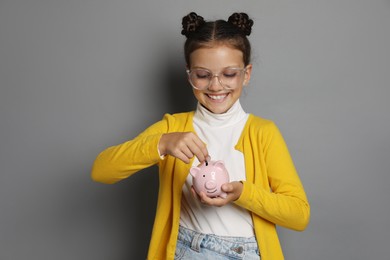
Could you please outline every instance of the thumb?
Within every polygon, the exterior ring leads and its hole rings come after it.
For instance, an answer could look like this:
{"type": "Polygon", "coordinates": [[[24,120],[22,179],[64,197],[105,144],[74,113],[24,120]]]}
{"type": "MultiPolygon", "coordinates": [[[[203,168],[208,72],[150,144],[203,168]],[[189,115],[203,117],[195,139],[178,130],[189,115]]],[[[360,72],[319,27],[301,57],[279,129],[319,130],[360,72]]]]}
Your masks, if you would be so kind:
{"type": "Polygon", "coordinates": [[[234,189],[232,184],[230,183],[226,183],[221,186],[222,191],[227,192],[232,192],[233,190],[234,189]]]}

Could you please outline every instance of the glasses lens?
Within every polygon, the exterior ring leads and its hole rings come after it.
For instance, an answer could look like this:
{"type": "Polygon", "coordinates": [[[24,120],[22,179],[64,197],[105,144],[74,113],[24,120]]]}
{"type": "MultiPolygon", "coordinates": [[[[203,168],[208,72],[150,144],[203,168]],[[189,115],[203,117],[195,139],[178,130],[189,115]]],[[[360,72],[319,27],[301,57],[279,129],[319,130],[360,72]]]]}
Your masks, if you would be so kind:
{"type": "Polygon", "coordinates": [[[235,68],[228,68],[224,70],[219,74],[213,74],[209,71],[204,69],[196,69],[188,71],[190,83],[194,88],[202,90],[208,88],[212,81],[213,77],[217,77],[219,82],[223,87],[228,88],[235,88],[239,86],[242,81],[245,69],[235,68]]]}
{"type": "Polygon", "coordinates": [[[209,71],[201,69],[197,69],[195,70],[191,70],[189,74],[190,81],[193,86],[194,87],[198,89],[203,89],[207,88],[209,84],[212,77],[212,75],[209,71]]]}
{"type": "Polygon", "coordinates": [[[229,88],[236,88],[241,82],[242,77],[243,73],[243,69],[229,68],[230,69],[225,69],[220,75],[219,77],[222,84],[225,86],[229,88]]]}

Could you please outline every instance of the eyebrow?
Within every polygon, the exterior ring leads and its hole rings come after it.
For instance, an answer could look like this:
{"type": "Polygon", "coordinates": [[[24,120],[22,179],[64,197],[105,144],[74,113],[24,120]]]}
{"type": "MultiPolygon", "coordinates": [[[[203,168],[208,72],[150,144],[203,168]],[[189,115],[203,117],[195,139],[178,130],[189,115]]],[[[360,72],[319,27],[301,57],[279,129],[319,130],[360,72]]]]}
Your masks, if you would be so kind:
{"type": "MultiPolygon", "coordinates": [[[[228,69],[243,69],[239,66],[235,66],[235,65],[233,66],[228,66],[221,69],[218,71],[222,71],[228,69]]],[[[198,66],[196,66],[190,69],[202,69],[207,70],[211,72],[212,72],[212,70],[204,67],[198,66]]]]}

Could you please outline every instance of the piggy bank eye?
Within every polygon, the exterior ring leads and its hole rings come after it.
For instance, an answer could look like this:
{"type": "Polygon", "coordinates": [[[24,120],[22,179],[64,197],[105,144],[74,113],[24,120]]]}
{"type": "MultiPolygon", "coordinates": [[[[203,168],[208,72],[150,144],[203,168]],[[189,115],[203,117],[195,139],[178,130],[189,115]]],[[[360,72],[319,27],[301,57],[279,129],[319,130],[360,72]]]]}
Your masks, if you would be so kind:
{"type": "Polygon", "coordinates": [[[205,177],[205,175],[202,176],[205,177]]]}

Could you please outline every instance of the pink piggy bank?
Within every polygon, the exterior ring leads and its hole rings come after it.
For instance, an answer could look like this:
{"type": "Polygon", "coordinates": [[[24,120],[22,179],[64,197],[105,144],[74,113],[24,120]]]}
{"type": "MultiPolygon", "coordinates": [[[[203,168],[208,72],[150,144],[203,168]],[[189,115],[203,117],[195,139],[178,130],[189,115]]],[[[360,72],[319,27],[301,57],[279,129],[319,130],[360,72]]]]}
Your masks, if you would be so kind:
{"type": "Polygon", "coordinates": [[[226,169],[223,161],[220,160],[216,161],[211,161],[207,163],[204,163],[198,166],[191,167],[190,172],[193,178],[193,186],[196,192],[200,195],[200,192],[204,192],[207,196],[212,198],[217,197],[226,198],[227,194],[221,190],[221,185],[229,182],[229,175],[226,169]]]}

